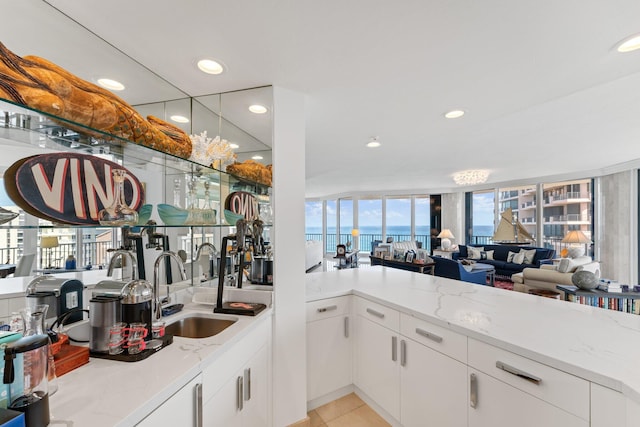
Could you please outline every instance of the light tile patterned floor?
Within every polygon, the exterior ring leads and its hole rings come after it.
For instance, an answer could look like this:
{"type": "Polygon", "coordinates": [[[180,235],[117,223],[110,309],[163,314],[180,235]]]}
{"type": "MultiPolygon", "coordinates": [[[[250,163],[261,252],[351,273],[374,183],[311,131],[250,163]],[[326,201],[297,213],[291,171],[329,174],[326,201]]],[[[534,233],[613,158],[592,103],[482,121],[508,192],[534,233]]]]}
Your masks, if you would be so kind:
{"type": "Polygon", "coordinates": [[[336,400],[328,403],[313,410],[308,413],[311,423],[311,427],[386,427],[390,425],[367,405],[357,396],[353,393],[336,400]]]}

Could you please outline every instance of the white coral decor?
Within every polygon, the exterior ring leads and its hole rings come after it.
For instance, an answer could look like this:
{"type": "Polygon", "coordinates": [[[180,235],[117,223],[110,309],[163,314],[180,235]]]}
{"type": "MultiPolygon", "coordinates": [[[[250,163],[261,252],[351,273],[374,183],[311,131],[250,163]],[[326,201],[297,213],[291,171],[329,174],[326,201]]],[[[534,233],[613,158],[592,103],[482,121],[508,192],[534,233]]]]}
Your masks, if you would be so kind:
{"type": "Polygon", "coordinates": [[[214,139],[207,137],[207,131],[204,131],[198,135],[189,135],[192,142],[192,152],[189,160],[199,163],[206,166],[211,166],[215,161],[214,167],[221,169],[225,164],[233,162],[237,157],[230,146],[228,141],[217,136],[214,139]]]}

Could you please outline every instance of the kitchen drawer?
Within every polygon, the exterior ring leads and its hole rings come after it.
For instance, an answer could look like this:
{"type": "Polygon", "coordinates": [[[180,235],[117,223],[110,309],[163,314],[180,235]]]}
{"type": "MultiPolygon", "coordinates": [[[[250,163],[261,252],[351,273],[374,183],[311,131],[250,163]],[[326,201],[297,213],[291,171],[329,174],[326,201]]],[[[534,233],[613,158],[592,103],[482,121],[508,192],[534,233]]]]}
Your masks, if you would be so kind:
{"type": "Polygon", "coordinates": [[[468,365],[493,377],[560,408],[585,420],[590,420],[590,385],[588,381],[524,357],[512,353],[473,339],[468,338],[468,365]]]}
{"type": "Polygon", "coordinates": [[[467,360],[467,337],[445,328],[433,324],[427,321],[402,313],[400,315],[400,333],[404,336],[417,342],[433,349],[461,362],[466,364],[467,360]]]}
{"type": "Polygon", "coordinates": [[[387,328],[397,332],[399,331],[399,312],[395,310],[363,298],[357,297],[356,300],[356,313],[364,318],[366,318],[387,328]]]}
{"type": "Polygon", "coordinates": [[[351,296],[341,296],[343,297],[338,297],[314,301],[306,303],[306,321],[309,322],[315,321],[337,316],[346,315],[350,313],[350,306],[351,296]]]}

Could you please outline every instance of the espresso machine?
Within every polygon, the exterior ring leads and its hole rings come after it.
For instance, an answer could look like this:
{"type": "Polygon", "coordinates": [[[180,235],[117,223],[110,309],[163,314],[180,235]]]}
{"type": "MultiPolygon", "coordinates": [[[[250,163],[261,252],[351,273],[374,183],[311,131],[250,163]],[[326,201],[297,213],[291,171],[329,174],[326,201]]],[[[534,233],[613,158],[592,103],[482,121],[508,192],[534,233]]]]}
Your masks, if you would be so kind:
{"type": "Polygon", "coordinates": [[[26,291],[26,295],[27,305],[47,304],[49,306],[48,317],[45,321],[50,324],[65,313],[71,313],[64,319],[63,325],[83,320],[83,313],[79,309],[83,308],[83,292],[84,286],[82,282],[76,279],[62,278],[57,278],[51,275],[42,275],[34,278],[28,285],[26,291]]]}

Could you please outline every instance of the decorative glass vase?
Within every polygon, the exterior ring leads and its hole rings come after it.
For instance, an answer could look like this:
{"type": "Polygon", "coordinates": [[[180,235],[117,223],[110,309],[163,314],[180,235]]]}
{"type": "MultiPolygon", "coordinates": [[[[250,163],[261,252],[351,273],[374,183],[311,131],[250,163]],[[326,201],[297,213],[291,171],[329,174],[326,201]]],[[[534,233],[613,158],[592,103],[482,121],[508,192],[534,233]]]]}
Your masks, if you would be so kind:
{"type": "Polygon", "coordinates": [[[100,225],[119,226],[129,225],[134,226],[138,223],[138,213],[127,205],[124,196],[124,183],[127,175],[127,171],[122,169],[115,169],[112,171],[114,186],[114,195],[112,205],[101,210],[98,215],[98,220],[100,225]]]}
{"type": "MultiPolygon", "coordinates": [[[[45,322],[46,316],[49,306],[46,304],[40,304],[26,307],[20,311],[24,325],[24,331],[23,336],[40,335],[48,335],[45,329],[45,322]]],[[[49,337],[49,343],[47,347],[48,356],[47,369],[48,394],[51,396],[58,390],[57,379],[55,371],[55,363],[52,351],[52,344],[49,337]]],[[[33,375],[37,375],[35,371],[33,375]]]]}

